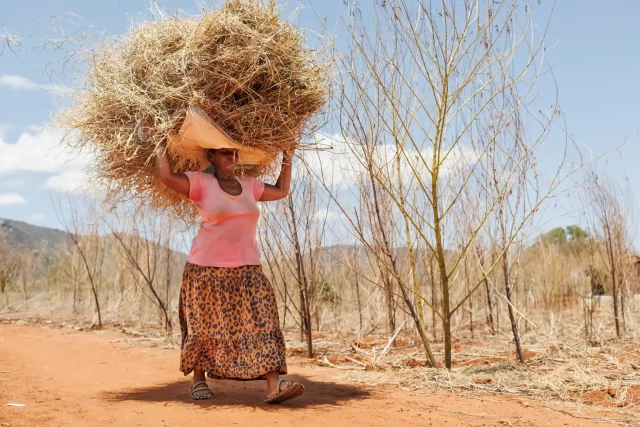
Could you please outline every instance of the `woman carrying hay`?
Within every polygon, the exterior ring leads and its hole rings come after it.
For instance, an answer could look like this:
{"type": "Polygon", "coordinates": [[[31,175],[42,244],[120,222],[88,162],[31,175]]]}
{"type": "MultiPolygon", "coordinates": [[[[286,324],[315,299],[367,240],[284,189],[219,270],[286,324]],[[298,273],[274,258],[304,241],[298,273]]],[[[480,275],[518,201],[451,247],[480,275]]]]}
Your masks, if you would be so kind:
{"type": "Polygon", "coordinates": [[[292,151],[285,152],[281,172],[275,185],[266,184],[251,177],[235,175],[237,151],[232,149],[209,149],[206,156],[213,166],[204,172],[174,173],[163,143],[157,158],[156,173],[161,182],[169,188],[189,198],[196,206],[201,218],[200,228],[193,242],[184,271],[179,301],[179,314],[182,336],[180,370],[186,375],[194,373],[190,392],[193,400],[210,399],[213,395],[206,382],[206,378],[245,380],[267,379],[267,404],[279,403],[301,395],[304,390],[303,384],[280,379],[280,375],[287,373],[284,338],[279,325],[279,318],[274,292],[260,265],[260,253],[255,239],[260,212],[256,203],[278,200],[287,196],[290,188],[292,151]]]}

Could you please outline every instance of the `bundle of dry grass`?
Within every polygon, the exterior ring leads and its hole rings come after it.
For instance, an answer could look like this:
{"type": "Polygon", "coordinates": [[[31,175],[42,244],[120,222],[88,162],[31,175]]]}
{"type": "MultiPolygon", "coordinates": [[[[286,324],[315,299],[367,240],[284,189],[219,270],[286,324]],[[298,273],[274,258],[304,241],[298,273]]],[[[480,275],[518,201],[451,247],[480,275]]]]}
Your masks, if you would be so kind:
{"type": "MultiPolygon", "coordinates": [[[[325,102],[326,92],[324,69],[314,52],[304,48],[301,32],[289,23],[282,21],[274,5],[255,0],[227,0],[221,9],[208,12],[197,19],[177,18],[138,25],[127,37],[97,48],[87,59],[89,67],[84,88],[75,95],[75,107],[61,116],[62,125],[76,131],[69,141],[75,148],[93,151],[96,157],[95,176],[107,188],[108,200],[113,203],[132,201],[159,210],[170,209],[191,222],[197,217],[194,209],[156,180],[153,161],[159,142],[181,129],[189,105],[197,105],[231,138],[244,146],[263,150],[275,161],[278,152],[296,145],[304,134],[312,129],[314,115],[325,102]],[[138,121],[147,116],[154,117],[157,134],[147,142],[136,138],[138,121]]],[[[205,166],[197,159],[189,158],[174,151],[172,155],[176,171],[200,170],[205,166]]],[[[263,164],[246,171],[255,176],[265,174],[270,166],[263,164]]]]}

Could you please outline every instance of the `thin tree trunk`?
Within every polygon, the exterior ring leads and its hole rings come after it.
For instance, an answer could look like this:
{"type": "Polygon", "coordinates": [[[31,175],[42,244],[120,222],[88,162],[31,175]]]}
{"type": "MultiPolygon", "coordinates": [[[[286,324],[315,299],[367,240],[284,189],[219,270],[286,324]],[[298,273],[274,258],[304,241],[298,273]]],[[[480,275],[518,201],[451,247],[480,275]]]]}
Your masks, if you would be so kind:
{"type": "MultiPolygon", "coordinates": [[[[473,323],[473,298],[469,296],[468,300],[469,304],[469,326],[472,340],[474,336],[473,323]]],[[[468,261],[465,257],[465,275],[466,295],[470,294],[470,284],[468,266],[468,261]]]]}
{"type": "MultiPolygon", "coordinates": [[[[284,293],[283,298],[284,309],[282,325],[282,329],[285,330],[286,326],[286,317],[288,309],[288,295],[287,280],[283,280],[284,293]]],[[[274,276],[274,281],[275,279],[275,274],[274,276]]]]}
{"type": "Polygon", "coordinates": [[[494,334],[496,333],[493,316],[493,310],[492,301],[489,283],[487,278],[485,278],[484,281],[487,301],[488,317],[488,321],[490,328],[491,333],[494,334]]]}
{"type": "MultiPolygon", "coordinates": [[[[446,270],[445,257],[442,232],[439,216],[439,211],[436,203],[434,203],[434,226],[436,238],[436,255],[440,276],[440,284],[442,295],[442,318],[444,339],[445,367],[451,369],[452,356],[451,349],[452,344],[451,325],[451,319],[452,315],[450,305],[450,300],[449,279],[446,270]]],[[[432,197],[437,200],[436,182],[432,186],[432,197]]]]}
{"type": "MultiPolygon", "coordinates": [[[[385,293],[385,300],[387,307],[387,326],[389,335],[393,334],[395,330],[396,320],[392,286],[394,286],[386,270],[383,274],[383,285],[385,293]]],[[[380,267],[384,269],[384,266],[380,267]]]]}
{"type": "Polygon", "coordinates": [[[521,363],[525,362],[521,346],[516,320],[514,314],[512,303],[508,258],[506,251],[503,257],[502,263],[503,271],[503,278],[505,286],[505,293],[507,300],[507,304],[509,319],[510,321],[518,358],[521,363]]]}
{"type": "Polygon", "coordinates": [[[622,334],[626,332],[626,315],[625,311],[626,307],[627,290],[626,281],[624,270],[624,266],[620,272],[619,276],[620,288],[620,304],[621,330],[622,334]]]}
{"type": "MultiPolygon", "coordinates": [[[[487,303],[487,322],[490,328],[491,335],[496,333],[494,322],[493,313],[493,307],[492,300],[488,278],[489,277],[485,277],[484,281],[487,303]]],[[[477,251],[477,255],[483,272],[484,270],[484,259],[483,254],[478,246],[477,251]]]]}
{"type": "Polygon", "coordinates": [[[302,339],[306,334],[308,358],[313,358],[313,347],[311,321],[308,284],[301,247],[296,228],[297,221],[296,220],[295,209],[293,204],[293,200],[289,197],[288,202],[288,206],[291,216],[291,225],[297,269],[298,281],[300,288],[300,295],[301,327],[305,331],[300,334],[302,339]]]}
{"type": "Polygon", "coordinates": [[[437,289],[434,271],[433,258],[434,257],[430,256],[429,263],[429,269],[430,269],[429,273],[431,288],[431,296],[432,318],[432,330],[433,340],[436,341],[437,337],[436,329],[437,315],[436,310],[437,304],[436,306],[437,298],[437,289]]]}
{"type": "Polygon", "coordinates": [[[23,295],[24,293],[25,309],[29,310],[28,309],[28,296],[27,285],[26,272],[24,268],[23,268],[21,280],[22,281],[23,295]]]}
{"type": "Polygon", "coordinates": [[[621,332],[619,315],[618,298],[618,286],[617,271],[615,261],[615,257],[613,251],[612,240],[613,236],[611,234],[608,223],[605,226],[605,230],[607,238],[607,250],[609,257],[611,275],[612,285],[612,292],[614,315],[616,334],[617,338],[621,338],[621,332]]]}
{"type": "MultiPolygon", "coordinates": [[[[360,291],[360,284],[358,276],[358,272],[356,270],[355,275],[355,279],[356,291],[357,301],[359,320],[359,331],[362,332],[363,330],[363,324],[362,309],[360,291]]],[[[354,249],[354,265],[357,260],[356,257],[356,253],[354,249]]]]}

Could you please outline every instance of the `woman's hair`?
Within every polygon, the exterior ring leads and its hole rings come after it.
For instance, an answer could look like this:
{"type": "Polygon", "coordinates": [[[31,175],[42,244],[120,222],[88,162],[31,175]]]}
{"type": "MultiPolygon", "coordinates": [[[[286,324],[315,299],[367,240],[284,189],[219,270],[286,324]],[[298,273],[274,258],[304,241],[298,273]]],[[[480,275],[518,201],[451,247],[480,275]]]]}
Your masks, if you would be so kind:
{"type": "Polygon", "coordinates": [[[207,154],[216,154],[214,153],[218,150],[214,148],[208,148],[207,150],[207,154]]]}

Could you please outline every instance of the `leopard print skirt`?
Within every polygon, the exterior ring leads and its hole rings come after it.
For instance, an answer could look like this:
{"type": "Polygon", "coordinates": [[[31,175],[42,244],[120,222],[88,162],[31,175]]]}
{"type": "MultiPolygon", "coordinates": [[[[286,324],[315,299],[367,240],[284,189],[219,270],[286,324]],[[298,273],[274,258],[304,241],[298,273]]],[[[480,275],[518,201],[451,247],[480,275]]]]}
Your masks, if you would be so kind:
{"type": "Polygon", "coordinates": [[[210,378],[244,380],[262,379],[269,372],[287,373],[284,338],[279,325],[279,318],[274,291],[259,265],[231,268],[208,267],[186,263],[179,301],[179,316],[182,338],[180,369],[186,376],[195,369],[204,370],[210,378]]]}

